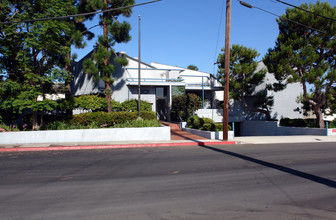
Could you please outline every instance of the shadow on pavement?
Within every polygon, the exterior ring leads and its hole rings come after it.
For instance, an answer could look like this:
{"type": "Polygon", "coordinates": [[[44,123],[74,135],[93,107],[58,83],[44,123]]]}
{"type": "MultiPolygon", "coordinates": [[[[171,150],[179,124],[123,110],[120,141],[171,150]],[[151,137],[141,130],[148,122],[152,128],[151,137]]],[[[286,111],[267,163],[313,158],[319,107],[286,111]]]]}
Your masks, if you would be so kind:
{"type": "Polygon", "coordinates": [[[203,148],[205,148],[217,152],[225,154],[242,159],[248,161],[278,170],[283,172],[297,176],[306,179],[325,185],[329,187],[336,188],[336,181],[317,176],[303,172],[293,169],[279,165],[271,163],[257,159],[243,155],[228,151],[209,146],[199,145],[203,148]]]}

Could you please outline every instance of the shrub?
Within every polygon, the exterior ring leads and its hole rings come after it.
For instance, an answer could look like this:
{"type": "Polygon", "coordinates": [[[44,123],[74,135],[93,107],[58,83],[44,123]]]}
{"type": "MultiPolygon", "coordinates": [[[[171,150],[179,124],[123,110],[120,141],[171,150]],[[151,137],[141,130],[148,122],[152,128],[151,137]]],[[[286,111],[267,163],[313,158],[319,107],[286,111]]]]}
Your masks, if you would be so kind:
{"type": "Polygon", "coordinates": [[[195,111],[199,109],[201,106],[201,99],[195,94],[189,93],[191,94],[183,95],[178,95],[173,97],[172,102],[171,119],[174,121],[178,121],[180,120],[179,116],[180,117],[185,121],[191,116],[193,115],[195,111]]]}
{"type": "Polygon", "coordinates": [[[191,117],[187,120],[188,126],[188,127],[196,129],[200,129],[201,127],[201,122],[199,117],[197,116],[199,115],[195,115],[191,117]]]}
{"type": "Polygon", "coordinates": [[[19,129],[16,125],[8,126],[4,124],[0,124],[0,132],[15,131],[19,131],[19,129]]]}
{"type": "MultiPolygon", "coordinates": [[[[84,96],[74,97],[75,107],[86,109],[90,109],[94,112],[101,111],[107,111],[108,104],[105,97],[100,97],[97,95],[82,95],[84,96]]],[[[122,108],[120,103],[114,100],[111,101],[112,105],[112,111],[121,111],[122,108]]]]}
{"type": "Polygon", "coordinates": [[[138,127],[159,127],[161,126],[159,121],[157,119],[147,120],[139,119],[141,120],[129,121],[121,124],[117,124],[113,127],[116,128],[121,128],[138,127]]]}
{"type": "MultiPolygon", "coordinates": [[[[223,131],[223,123],[215,123],[215,127],[216,131],[223,131]]],[[[229,126],[230,126],[230,125],[229,124],[229,126]]]]}
{"type": "Polygon", "coordinates": [[[336,128],[336,119],[334,120],[333,121],[328,123],[328,128],[336,128]]]}
{"type": "MultiPolygon", "coordinates": [[[[132,111],[130,112],[138,111],[138,100],[134,99],[130,100],[128,100],[122,103],[121,102],[121,107],[122,111],[132,111]]],[[[150,103],[146,101],[142,100],[141,99],[140,105],[141,103],[141,111],[152,111],[152,107],[150,103]]]]}
{"type": "Polygon", "coordinates": [[[209,118],[205,118],[204,117],[200,118],[200,121],[201,127],[205,124],[209,124],[213,123],[213,120],[209,118]]]}
{"type": "MultiPolygon", "coordinates": [[[[223,123],[215,123],[215,130],[218,131],[223,131],[223,123]]],[[[228,130],[232,130],[232,128],[230,124],[228,124],[228,130]]]]}
{"type": "MultiPolygon", "coordinates": [[[[156,114],[152,111],[141,111],[141,118],[147,120],[151,120],[156,119],[156,114]]],[[[138,112],[134,112],[137,114],[138,116],[138,112]]]]}
{"type": "MultiPolygon", "coordinates": [[[[189,128],[198,129],[208,131],[223,131],[223,123],[215,123],[209,118],[199,118],[198,115],[194,115],[194,116],[188,118],[187,122],[189,128]]],[[[232,130],[232,128],[229,124],[228,126],[228,130],[232,130]]]]}
{"type": "MultiPolygon", "coordinates": [[[[109,113],[105,112],[93,112],[89,113],[85,113],[73,116],[72,119],[68,120],[68,124],[78,126],[76,125],[81,125],[88,126],[93,124],[94,122],[97,127],[112,127],[116,125],[117,124],[121,124],[130,121],[135,121],[138,117],[138,112],[113,112],[109,113]]],[[[142,119],[148,120],[152,120],[157,118],[154,112],[150,112],[143,111],[141,114],[142,119]]]]}
{"type": "Polygon", "coordinates": [[[79,125],[81,124],[74,125],[66,123],[62,121],[55,121],[47,125],[42,126],[40,130],[65,130],[82,129],[90,129],[99,128],[99,126],[95,123],[94,122],[90,124],[85,126],[86,125],[79,125]]]}
{"type": "Polygon", "coordinates": [[[204,123],[202,127],[201,126],[201,130],[208,131],[215,131],[216,129],[216,127],[214,123],[213,122],[211,123],[204,123]]]}
{"type": "Polygon", "coordinates": [[[294,119],[284,118],[280,120],[280,126],[295,127],[304,127],[317,128],[318,126],[315,119],[294,119]]]}

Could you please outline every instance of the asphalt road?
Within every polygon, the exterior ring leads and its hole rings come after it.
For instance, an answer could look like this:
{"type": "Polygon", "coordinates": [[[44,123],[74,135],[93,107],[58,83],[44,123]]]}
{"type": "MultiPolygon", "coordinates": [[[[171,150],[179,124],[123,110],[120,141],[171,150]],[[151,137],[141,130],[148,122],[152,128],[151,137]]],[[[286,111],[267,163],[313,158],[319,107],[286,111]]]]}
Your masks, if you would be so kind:
{"type": "Polygon", "coordinates": [[[221,146],[153,148],[41,152],[0,153],[0,219],[40,220],[67,219],[147,219],[287,219],[335,219],[336,213],[336,148],[335,143],[268,145],[231,145],[221,146]]]}

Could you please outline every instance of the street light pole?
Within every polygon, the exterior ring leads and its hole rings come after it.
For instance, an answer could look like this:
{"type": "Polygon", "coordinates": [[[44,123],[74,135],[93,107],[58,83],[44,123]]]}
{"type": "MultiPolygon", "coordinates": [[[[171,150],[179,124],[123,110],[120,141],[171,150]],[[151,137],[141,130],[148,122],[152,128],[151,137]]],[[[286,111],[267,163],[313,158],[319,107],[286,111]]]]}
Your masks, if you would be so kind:
{"type": "Polygon", "coordinates": [[[229,105],[228,100],[229,102],[229,79],[230,51],[230,34],[231,14],[231,0],[227,0],[226,3],[226,19],[225,40],[225,61],[224,86],[224,97],[223,118],[223,140],[228,140],[228,115],[229,105]]]}
{"type": "Polygon", "coordinates": [[[140,58],[141,54],[140,49],[141,49],[140,44],[141,46],[140,36],[141,32],[140,27],[141,16],[139,14],[139,34],[138,51],[138,119],[141,119],[141,87],[140,89],[141,85],[140,83],[141,79],[141,56],[140,58]]]}

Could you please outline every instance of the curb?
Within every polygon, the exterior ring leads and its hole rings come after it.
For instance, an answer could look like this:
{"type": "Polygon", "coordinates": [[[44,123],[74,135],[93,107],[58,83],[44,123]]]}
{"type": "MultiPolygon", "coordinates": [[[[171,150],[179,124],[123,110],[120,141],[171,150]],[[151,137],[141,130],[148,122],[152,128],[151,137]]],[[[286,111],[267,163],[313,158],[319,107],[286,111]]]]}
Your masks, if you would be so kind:
{"type": "Polygon", "coordinates": [[[4,148],[0,148],[0,152],[18,152],[39,151],[60,151],[81,150],[89,150],[110,149],[118,149],[139,148],[143,148],[164,147],[185,146],[195,146],[216,145],[226,145],[231,144],[229,145],[236,144],[236,142],[234,141],[220,141],[216,142],[194,142],[172,143],[163,143],[141,144],[130,144],[108,145],[94,145],[72,146],[65,146],[43,147],[26,147],[4,148]]]}

